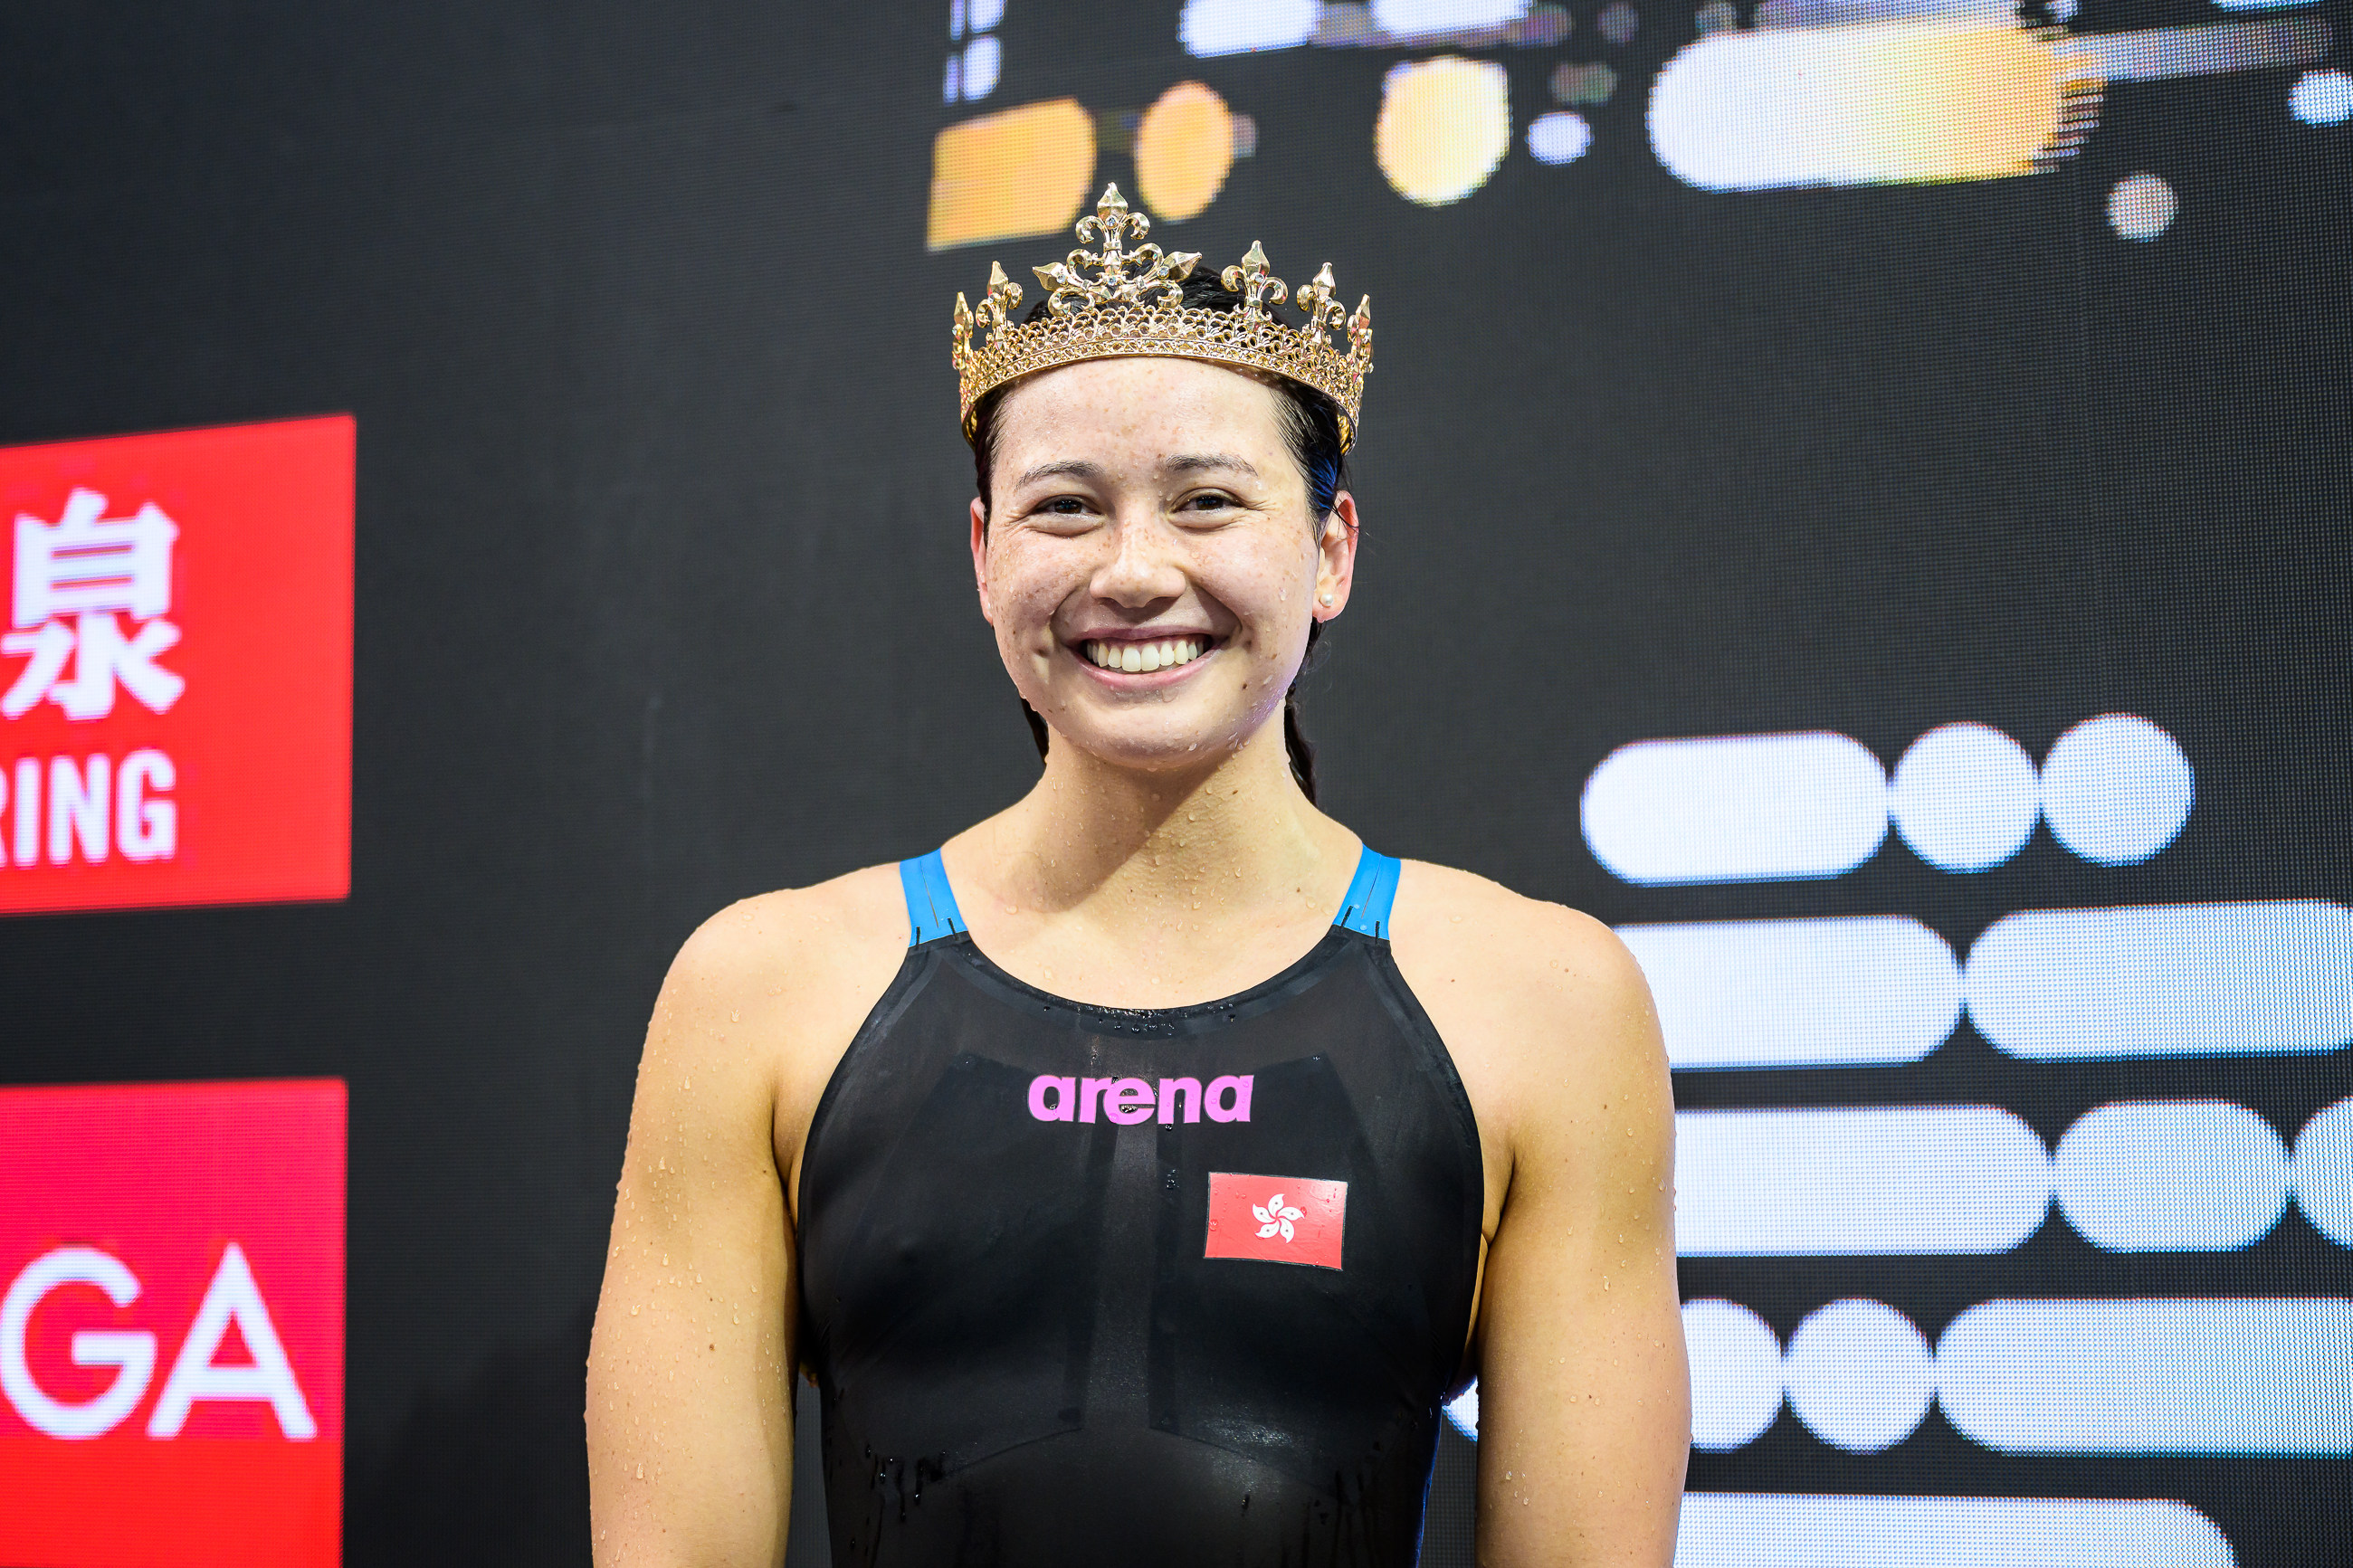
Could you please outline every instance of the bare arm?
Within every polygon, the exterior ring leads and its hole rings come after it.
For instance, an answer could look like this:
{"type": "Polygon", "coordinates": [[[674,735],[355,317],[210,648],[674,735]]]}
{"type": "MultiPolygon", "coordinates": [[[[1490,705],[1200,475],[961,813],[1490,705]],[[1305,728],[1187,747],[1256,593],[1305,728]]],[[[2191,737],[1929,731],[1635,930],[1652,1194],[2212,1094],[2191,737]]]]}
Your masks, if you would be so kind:
{"type": "Polygon", "coordinates": [[[1512,1174],[1484,1271],[1480,1333],[1479,1561],[1491,1568],[1666,1568],[1672,1562],[1690,1429],[1689,1387],[1674,1265],[1672,1089],[1654,1011],[1641,973],[1616,936],[1596,923],[1553,910],[1542,980],[1518,999],[1530,1050],[1511,1063],[1519,1100],[1510,1128],[1512,1174]]]}
{"type": "Polygon", "coordinates": [[[700,930],[676,960],[654,1012],[641,1064],[588,1368],[587,1424],[595,1562],[601,1568],[726,1568],[782,1563],[788,1515],[793,1440],[794,1285],[784,1194],[773,1134],[777,1086],[766,987],[756,983],[763,943],[754,906],[736,906],[700,930]]]}

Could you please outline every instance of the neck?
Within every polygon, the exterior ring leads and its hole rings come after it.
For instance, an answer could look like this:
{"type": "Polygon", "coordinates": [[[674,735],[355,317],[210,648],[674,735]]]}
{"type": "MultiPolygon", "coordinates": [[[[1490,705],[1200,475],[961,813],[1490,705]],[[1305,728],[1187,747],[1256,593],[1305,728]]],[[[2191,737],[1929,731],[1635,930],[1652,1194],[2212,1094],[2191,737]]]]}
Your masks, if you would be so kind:
{"type": "Polygon", "coordinates": [[[1223,911],[1319,894],[1335,860],[1355,855],[1353,837],[1310,804],[1292,777],[1279,714],[1237,750],[1198,768],[1147,771],[1117,766],[1056,737],[1039,784],[1022,801],[974,831],[992,890],[1017,907],[1051,913],[1088,905],[1111,923],[1155,921],[1204,907],[1223,911]]]}

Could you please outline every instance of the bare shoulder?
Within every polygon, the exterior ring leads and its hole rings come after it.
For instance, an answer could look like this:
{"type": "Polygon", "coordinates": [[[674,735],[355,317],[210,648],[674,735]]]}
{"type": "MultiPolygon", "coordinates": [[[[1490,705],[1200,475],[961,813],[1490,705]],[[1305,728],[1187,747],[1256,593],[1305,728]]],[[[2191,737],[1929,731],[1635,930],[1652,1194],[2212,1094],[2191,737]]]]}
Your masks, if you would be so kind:
{"type": "Polygon", "coordinates": [[[712,916],[689,937],[670,968],[648,1037],[646,1065],[673,1065],[684,1074],[701,1067],[712,1090],[752,1112],[771,1116],[779,1163],[797,1164],[799,1142],[834,1067],[902,963],[909,934],[895,866],[868,867],[813,886],[771,892],[738,901],[712,916]]]}
{"type": "Polygon", "coordinates": [[[1666,1075],[1656,1017],[1643,973],[1622,941],[1604,923],[1565,906],[1527,898],[1482,876],[1412,860],[1403,872],[1390,927],[1395,961],[1449,1049],[1478,1117],[1491,1167],[1526,1147],[1530,1133],[1618,1120],[1632,1103],[1664,1105],[1666,1075]]]}
{"type": "Polygon", "coordinates": [[[1393,946],[1410,984],[1417,970],[1429,976],[1433,987],[1474,986],[1518,1006],[1611,1015],[1634,1006],[1647,1015],[1650,998],[1641,973],[1623,942],[1604,923],[1567,907],[1525,897],[1479,875],[1424,862],[1407,861],[1392,918],[1393,946]]]}
{"type": "Polygon", "coordinates": [[[907,937],[904,909],[895,866],[868,867],[809,887],[774,891],[740,900],[711,916],[691,935],[678,955],[664,991],[705,1004],[767,1009],[772,1003],[797,1005],[813,990],[824,990],[847,965],[856,969],[860,958],[887,955],[894,962],[907,937]]]}

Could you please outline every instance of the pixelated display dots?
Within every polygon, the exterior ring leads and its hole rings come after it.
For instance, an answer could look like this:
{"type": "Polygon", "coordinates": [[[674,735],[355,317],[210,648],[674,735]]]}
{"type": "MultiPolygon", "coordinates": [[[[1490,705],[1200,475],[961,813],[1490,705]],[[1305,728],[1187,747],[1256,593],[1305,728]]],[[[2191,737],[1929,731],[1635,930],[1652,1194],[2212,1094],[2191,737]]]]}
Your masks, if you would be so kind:
{"type": "Polygon", "coordinates": [[[2291,1160],[2292,1184],[2296,1202],[2312,1226],[2341,1247],[2353,1247],[2353,1098],[2348,1098],[2318,1114],[2307,1123],[2296,1140],[2291,1160]]]}
{"type": "Polygon", "coordinates": [[[2137,173],[2120,180],[2110,191],[2105,213],[2113,231],[2123,238],[2138,241],[2153,240],[2164,233],[2177,216],[2179,204],[2171,185],[2154,174],[2137,173]]]}
{"type": "Polygon", "coordinates": [[[1529,11],[1529,0],[1370,0],[1371,19],[1376,26],[1394,39],[1404,41],[1457,33],[1499,29],[1522,18],[1529,11]]]}
{"type": "Polygon", "coordinates": [[[2077,77],[2050,42],[2013,26],[1928,18],[1838,26],[1712,30],[1676,54],[1657,78],[1648,113],[1653,149],[1668,172],[1698,189],[1739,190],[1973,180],[2025,174],[2073,143],[2097,106],[2096,85],[2077,77]]]}
{"type": "Polygon", "coordinates": [[[1239,151],[1236,121],[1222,97],[1204,84],[1187,80],[1168,89],[1144,113],[1135,131],[1133,152],[1138,191],[1145,205],[1155,216],[1173,220],[1189,219],[1203,211],[1220,191],[1239,151]]]}
{"type": "Polygon", "coordinates": [[[1802,1422],[1826,1443],[1857,1453],[1876,1453],[1907,1437],[1924,1420],[1936,1394],[1936,1366],[1931,1347],[1907,1316],[1881,1302],[1848,1299],[1827,1305],[1809,1316],[1792,1334],[1784,1363],[1789,1404],[1802,1422]]]}
{"type": "Polygon", "coordinates": [[[927,247],[933,250],[1008,237],[1067,232],[1092,194],[1097,146],[1093,118],[1073,99],[1060,99],[1024,106],[949,126],[937,135],[927,223],[927,247]]]}
{"type": "Polygon", "coordinates": [[[2306,124],[2315,126],[2341,124],[2353,116],[2353,76],[2337,68],[2305,71],[2290,91],[2289,107],[2295,118],[2306,124]]]}
{"type": "Polygon", "coordinates": [[[1714,1299],[1693,1300],[1682,1308],[1682,1321],[1692,1372],[1693,1444],[1702,1449],[1723,1451],[1741,1447],[1759,1437],[1778,1415],[1783,1396],[1781,1346],[1772,1331],[1754,1311],[1730,1301],[1714,1299]]]}
{"type": "Polygon", "coordinates": [[[1601,104],[1613,95],[1619,78],[1613,68],[1602,62],[1564,62],[1555,69],[1548,80],[1549,90],[1556,101],[1567,105],[1601,104]]]}
{"type": "Polygon", "coordinates": [[[2116,713],[2087,720],[2063,733],[2052,747],[2041,773],[2042,812],[2063,846],[2098,865],[2119,866],[2146,861],[2172,842],[2186,822],[2194,803],[2194,780],[2189,763],[2174,739],[2158,726],[2137,715],[2116,713]]]}
{"type": "Polygon", "coordinates": [[[2288,1152],[2270,1125],[2247,1108],[2218,1100],[2123,1102],[2097,1108],[2079,1120],[2060,1141],[2052,1161],[2052,1193],[2071,1226],[2099,1247],[2116,1252],[2224,1250],[2248,1246],[2270,1232],[2287,1206],[2291,1187],[2288,1152]]]}
{"type": "Polygon", "coordinates": [[[1890,815],[1904,841],[1930,866],[1954,872],[1981,872],[2009,859],[2021,848],[2033,831],[2040,807],[2036,768],[2025,751],[2007,734],[1979,723],[1960,722],[1941,726],[1918,738],[1901,758],[1891,781],[1890,815]]]}
{"type": "Polygon", "coordinates": [[[1583,155],[1591,146],[1592,133],[1589,124],[1581,115],[1569,111],[1556,111],[1539,116],[1527,129],[1526,142],[1529,152],[1539,162],[1555,165],[1569,163],[1583,155]]]}
{"type": "Polygon", "coordinates": [[[1443,205],[1461,199],[1482,184],[1500,163],[1513,140],[1506,73],[1502,64],[1448,56],[1398,65],[1388,73],[1375,133],[1376,161],[1392,187],[1409,199],[1424,205],[1443,205]]]}

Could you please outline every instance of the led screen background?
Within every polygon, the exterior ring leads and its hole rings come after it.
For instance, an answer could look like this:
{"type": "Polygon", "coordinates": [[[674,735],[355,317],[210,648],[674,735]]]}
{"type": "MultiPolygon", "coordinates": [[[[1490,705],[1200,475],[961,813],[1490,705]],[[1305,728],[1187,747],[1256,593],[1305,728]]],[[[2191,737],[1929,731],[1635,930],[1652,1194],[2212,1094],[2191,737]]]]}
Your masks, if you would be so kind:
{"type": "MultiPolygon", "coordinates": [[[[937,139],[987,114],[1071,99],[1094,142],[1084,178],[1185,206],[1207,177],[1181,156],[1144,180],[1143,114],[1188,81],[1225,105],[1231,165],[1197,213],[1153,237],[1224,262],[1257,237],[1294,283],[1323,261],[1374,303],[1378,351],[1354,479],[1367,519],[1360,591],[1304,688],[1332,809],[1384,850],[1461,865],[1631,929],[1684,1049],[1749,1055],[1680,1072],[1686,1231],[1720,1243],[1683,1265],[1703,1347],[1696,1493],[2186,1502],[2197,1513],[1893,1503],[1835,1517],[1841,1563],[1934,1562],[1935,1542],[2044,1531],[2031,1561],[2329,1562],[2347,1502],[2345,1157],[2348,814],[2348,138],[2342,8],[2109,3],[2028,17],[2106,62],[2095,112],[2067,96],[2020,174],[1920,153],[1882,71],[1853,87],[1884,130],[1738,191],[1703,112],[1662,142],[1651,122],[1663,72],[1699,40],[1872,18],[1863,9],[1567,5],[1566,24],[1398,43],[1366,14],[1259,54],[1189,54],[1183,7],[1008,3],[952,38],[948,7],[608,6],[63,10],[7,19],[0,258],[15,373],[0,387],[0,445],[346,413],[357,423],[351,894],[288,907],[15,917],[0,928],[1,1074],[16,1084],[332,1077],[350,1086],[344,1554],[351,1563],[586,1560],[581,1371],[641,1021],[676,943],[727,900],[925,849],[1025,786],[1035,757],[971,601],[946,327],[953,294],[1061,254],[1059,236],[931,246],[937,139]],[[2242,1399],[2118,1408],[2113,1380],[1994,1384],[2065,1324],[1986,1302],[2135,1301],[2177,1338],[2143,1364],[2204,1370],[2242,1399]],[[1462,148],[1379,134],[1392,72],[1446,56],[1467,63],[1418,81],[1493,170],[1462,185],[1462,148]],[[1915,1200],[1863,1214],[1788,1149],[1828,1150],[1915,1200]],[[1611,816],[1613,767],[1704,781],[1646,793],[1687,817],[1611,816]],[[1645,742],[1791,735],[1683,769],[1645,742]],[[2036,924],[2033,912],[2185,907],[2205,914],[2036,924]],[[1706,1171],[1748,1168],[1771,1154],[1744,1216],[1706,1171]]],[[[1434,1492],[1429,1561],[1465,1563],[1467,1444],[1450,1437],[1434,1492]]],[[[1692,1507],[1778,1543],[1825,1527],[1799,1505],[1692,1507]]]]}

